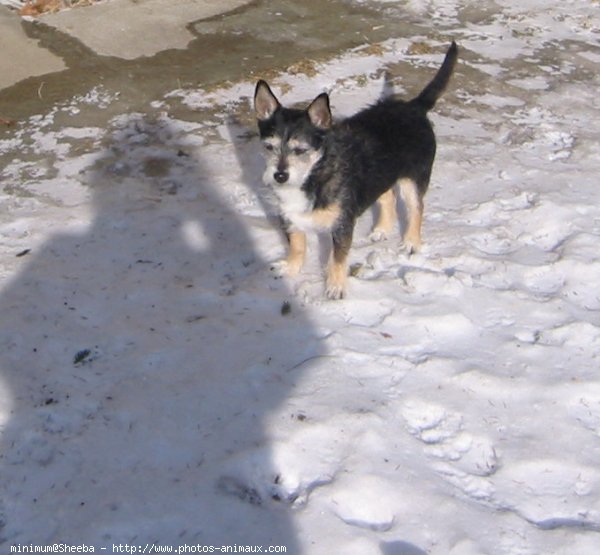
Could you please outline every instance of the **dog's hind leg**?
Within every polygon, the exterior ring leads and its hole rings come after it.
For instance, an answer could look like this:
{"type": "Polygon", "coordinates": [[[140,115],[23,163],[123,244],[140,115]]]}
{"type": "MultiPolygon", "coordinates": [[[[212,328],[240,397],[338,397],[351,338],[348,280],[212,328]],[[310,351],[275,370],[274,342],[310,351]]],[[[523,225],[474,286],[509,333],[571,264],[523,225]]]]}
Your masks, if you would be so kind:
{"type": "Polygon", "coordinates": [[[347,259],[352,241],[353,225],[347,225],[334,230],[332,235],[333,241],[333,248],[330,259],[327,272],[326,289],[326,296],[330,299],[335,300],[343,298],[345,294],[348,271],[347,266],[347,259]]]}
{"type": "Polygon", "coordinates": [[[421,231],[423,211],[423,200],[417,184],[414,180],[406,178],[399,181],[401,197],[405,205],[408,220],[403,239],[404,246],[410,254],[418,251],[421,246],[421,231]]]}
{"type": "Polygon", "coordinates": [[[379,213],[377,221],[369,237],[373,241],[378,241],[386,239],[392,232],[397,221],[396,196],[393,187],[380,196],[377,201],[379,213]]]}

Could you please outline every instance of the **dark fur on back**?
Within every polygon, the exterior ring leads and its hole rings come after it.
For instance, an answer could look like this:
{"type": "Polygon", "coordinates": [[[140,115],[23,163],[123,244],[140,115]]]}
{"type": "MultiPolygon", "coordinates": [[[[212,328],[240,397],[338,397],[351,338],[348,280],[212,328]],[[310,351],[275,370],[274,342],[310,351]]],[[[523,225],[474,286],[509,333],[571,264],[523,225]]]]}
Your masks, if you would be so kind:
{"type": "Polygon", "coordinates": [[[453,42],[438,73],[416,98],[410,101],[404,101],[393,95],[335,125],[326,136],[324,147],[324,155],[303,187],[307,194],[314,198],[316,208],[322,206],[333,196],[342,196],[346,211],[350,211],[353,217],[358,217],[401,177],[411,179],[417,184],[421,197],[425,194],[428,187],[436,151],[435,135],[427,114],[447,86],[457,58],[457,45],[453,42]],[[345,192],[340,191],[342,182],[345,192]]]}
{"type": "Polygon", "coordinates": [[[323,205],[334,196],[342,195],[345,209],[354,217],[358,217],[401,177],[413,179],[417,183],[422,194],[426,193],[436,149],[435,137],[425,111],[417,104],[387,99],[347,119],[335,126],[325,140],[324,155],[303,187],[309,196],[314,196],[316,208],[323,205]]]}

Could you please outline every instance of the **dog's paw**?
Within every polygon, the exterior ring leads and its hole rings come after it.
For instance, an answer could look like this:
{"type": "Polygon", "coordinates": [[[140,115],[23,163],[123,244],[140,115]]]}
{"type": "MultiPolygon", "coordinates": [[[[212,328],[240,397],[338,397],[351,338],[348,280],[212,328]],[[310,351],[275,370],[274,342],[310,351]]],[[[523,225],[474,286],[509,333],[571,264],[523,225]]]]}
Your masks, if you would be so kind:
{"type": "Polygon", "coordinates": [[[325,293],[326,297],[330,300],[339,300],[345,298],[345,289],[342,285],[336,284],[327,284],[325,293]]]}
{"type": "Polygon", "coordinates": [[[302,265],[294,261],[290,261],[286,259],[282,259],[271,264],[270,268],[273,273],[276,277],[293,277],[298,275],[301,269],[302,265]]]}
{"type": "Polygon", "coordinates": [[[388,237],[388,232],[384,229],[375,227],[369,235],[369,240],[372,242],[379,242],[387,239],[388,237]]]}
{"type": "Polygon", "coordinates": [[[422,245],[420,239],[415,239],[405,238],[402,244],[402,248],[406,251],[409,256],[416,254],[421,251],[421,247],[422,245]]]}
{"type": "Polygon", "coordinates": [[[278,278],[286,276],[287,266],[287,260],[278,260],[270,264],[270,270],[274,276],[274,277],[278,278]]]}

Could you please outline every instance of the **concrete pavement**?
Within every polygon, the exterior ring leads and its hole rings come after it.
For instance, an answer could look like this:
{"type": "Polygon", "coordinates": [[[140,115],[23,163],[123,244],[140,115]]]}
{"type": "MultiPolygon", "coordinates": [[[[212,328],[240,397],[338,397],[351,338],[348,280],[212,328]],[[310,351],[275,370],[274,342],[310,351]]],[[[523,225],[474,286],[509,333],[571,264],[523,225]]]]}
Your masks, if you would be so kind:
{"type": "Polygon", "coordinates": [[[38,41],[28,38],[21,25],[21,17],[15,12],[3,6],[0,6],[0,89],[8,87],[26,78],[60,71],[66,67],[61,59],[47,50],[39,46],[38,41]]]}
{"type": "MultiPolygon", "coordinates": [[[[100,55],[116,57],[129,60],[146,56],[151,56],[161,51],[171,49],[184,49],[195,36],[188,30],[189,23],[223,14],[247,4],[250,0],[144,0],[108,0],[101,3],[42,16],[36,20],[69,35],[100,55]]],[[[23,29],[21,17],[4,5],[0,5],[0,89],[6,88],[26,78],[56,72],[66,68],[64,61],[41,45],[37,40],[29,38],[23,29]]]]}

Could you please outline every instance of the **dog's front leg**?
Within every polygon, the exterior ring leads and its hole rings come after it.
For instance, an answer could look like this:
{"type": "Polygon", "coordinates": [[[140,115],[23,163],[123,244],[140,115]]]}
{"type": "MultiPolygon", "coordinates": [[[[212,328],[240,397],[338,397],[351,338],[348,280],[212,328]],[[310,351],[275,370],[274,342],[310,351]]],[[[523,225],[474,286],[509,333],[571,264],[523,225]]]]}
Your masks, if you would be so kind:
{"type": "Polygon", "coordinates": [[[347,267],[347,261],[348,255],[352,241],[353,229],[353,224],[349,223],[338,227],[332,232],[333,247],[327,271],[326,290],[326,295],[329,299],[336,300],[344,297],[346,290],[347,276],[348,272],[347,267]]]}
{"type": "Polygon", "coordinates": [[[278,275],[283,276],[294,277],[300,272],[304,264],[306,251],[306,236],[304,232],[297,231],[285,230],[286,236],[288,243],[288,254],[286,258],[273,264],[271,269],[275,271],[278,275]]]}
{"type": "Polygon", "coordinates": [[[306,236],[304,232],[294,231],[289,231],[287,235],[289,243],[289,250],[287,258],[285,262],[286,268],[286,272],[288,276],[294,276],[298,274],[304,265],[306,250],[306,236]]]}

